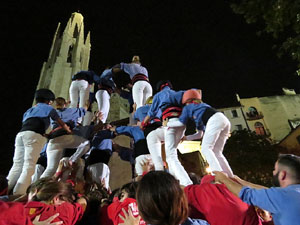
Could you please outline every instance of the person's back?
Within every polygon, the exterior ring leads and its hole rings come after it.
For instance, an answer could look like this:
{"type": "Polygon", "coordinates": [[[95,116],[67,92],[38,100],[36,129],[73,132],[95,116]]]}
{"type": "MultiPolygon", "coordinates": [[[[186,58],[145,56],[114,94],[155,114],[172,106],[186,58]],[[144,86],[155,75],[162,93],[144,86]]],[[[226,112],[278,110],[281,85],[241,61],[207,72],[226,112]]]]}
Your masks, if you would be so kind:
{"type": "Polygon", "coordinates": [[[193,216],[197,215],[197,217],[207,220],[210,224],[219,225],[237,225],[241,224],[246,225],[256,225],[261,224],[255,210],[254,206],[250,206],[242,201],[228,190],[225,185],[221,184],[214,184],[210,182],[214,180],[214,176],[206,175],[200,185],[190,185],[185,188],[185,192],[187,196],[189,205],[191,209],[190,215],[193,219],[193,216]]]}

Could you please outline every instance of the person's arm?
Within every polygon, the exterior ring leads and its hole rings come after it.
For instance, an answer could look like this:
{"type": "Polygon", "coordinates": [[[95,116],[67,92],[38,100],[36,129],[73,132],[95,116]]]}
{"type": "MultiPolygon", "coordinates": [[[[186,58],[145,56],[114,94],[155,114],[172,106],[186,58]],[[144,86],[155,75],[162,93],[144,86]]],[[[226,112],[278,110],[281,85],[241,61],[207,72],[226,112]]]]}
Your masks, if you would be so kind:
{"type": "Polygon", "coordinates": [[[67,131],[68,134],[71,134],[72,132],[68,125],[63,122],[60,118],[57,118],[56,121],[63,129],[67,131]]]}
{"type": "Polygon", "coordinates": [[[234,181],[228,177],[225,173],[218,171],[213,171],[213,174],[215,174],[215,181],[218,182],[225,184],[228,189],[235,195],[238,197],[239,197],[239,194],[243,187],[244,186],[234,181]]]}
{"type": "Polygon", "coordinates": [[[197,130],[197,132],[191,135],[186,136],[185,139],[185,140],[189,141],[201,139],[203,136],[203,131],[201,130],[197,130]]]}
{"type": "Polygon", "coordinates": [[[235,175],[234,178],[235,180],[244,186],[246,186],[257,189],[266,189],[269,187],[267,187],[260,185],[252,183],[249,182],[242,179],[235,175]]]}

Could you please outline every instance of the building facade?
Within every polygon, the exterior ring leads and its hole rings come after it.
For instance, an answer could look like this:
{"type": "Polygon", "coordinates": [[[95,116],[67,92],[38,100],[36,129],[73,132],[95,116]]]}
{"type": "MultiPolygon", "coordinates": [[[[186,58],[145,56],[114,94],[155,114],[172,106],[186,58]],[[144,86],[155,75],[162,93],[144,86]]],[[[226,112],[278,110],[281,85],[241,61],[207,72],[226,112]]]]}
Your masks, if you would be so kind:
{"type": "Polygon", "coordinates": [[[276,143],[277,143],[287,136],[290,132],[298,126],[300,122],[300,97],[299,93],[294,95],[271,96],[267,97],[239,98],[238,99],[243,108],[244,114],[246,118],[250,130],[254,131],[258,134],[268,137],[276,143]]]}
{"type": "Polygon", "coordinates": [[[231,123],[231,132],[245,129],[249,129],[244,113],[241,106],[234,106],[236,107],[232,107],[217,109],[222,112],[223,112],[226,117],[228,118],[231,123]]]}

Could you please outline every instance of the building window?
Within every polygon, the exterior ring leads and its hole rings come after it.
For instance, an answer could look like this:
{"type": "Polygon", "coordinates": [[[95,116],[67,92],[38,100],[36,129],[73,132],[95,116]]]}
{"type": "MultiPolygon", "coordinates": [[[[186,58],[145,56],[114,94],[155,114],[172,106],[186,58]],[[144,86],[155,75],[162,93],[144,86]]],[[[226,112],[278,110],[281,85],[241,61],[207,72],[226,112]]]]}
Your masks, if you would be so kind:
{"type": "Polygon", "coordinates": [[[236,110],[231,110],[232,117],[234,118],[238,117],[238,114],[236,110]]]}
{"type": "Polygon", "coordinates": [[[256,108],[252,106],[250,107],[249,107],[248,111],[249,109],[249,117],[254,117],[258,116],[258,112],[256,108]]]}
{"type": "Polygon", "coordinates": [[[234,129],[239,131],[243,129],[242,125],[240,124],[236,125],[235,126],[236,129],[234,129]]]}
{"type": "Polygon", "coordinates": [[[256,122],[254,126],[255,127],[255,131],[257,135],[266,135],[265,129],[262,123],[258,122],[256,122]]]}

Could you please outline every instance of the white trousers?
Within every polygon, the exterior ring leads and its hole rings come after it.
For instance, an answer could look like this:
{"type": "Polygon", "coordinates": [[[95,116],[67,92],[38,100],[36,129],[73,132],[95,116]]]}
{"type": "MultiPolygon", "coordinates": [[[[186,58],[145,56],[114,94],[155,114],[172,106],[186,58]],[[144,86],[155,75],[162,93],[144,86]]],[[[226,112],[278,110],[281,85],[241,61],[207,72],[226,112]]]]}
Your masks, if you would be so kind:
{"type": "Polygon", "coordinates": [[[148,147],[152,160],[153,164],[154,164],[155,170],[164,170],[164,165],[161,153],[161,146],[165,139],[165,130],[168,128],[166,127],[160,127],[152,131],[148,134],[146,138],[148,147]]]}
{"type": "Polygon", "coordinates": [[[47,140],[47,139],[40,134],[36,133],[32,131],[24,131],[18,133],[15,140],[15,151],[13,159],[13,165],[9,172],[7,177],[8,181],[8,188],[9,192],[14,186],[13,194],[25,194],[27,188],[31,183],[31,178],[34,173],[36,163],[39,157],[41,151],[47,140]]]}
{"type": "Polygon", "coordinates": [[[106,164],[102,163],[98,163],[90,165],[87,168],[87,170],[90,174],[93,181],[99,184],[102,184],[102,180],[104,184],[106,189],[110,188],[109,187],[110,170],[108,166],[106,164]]]}
{"type": "Polygon", "coordinates": [[[98,108],[99,112],[102,112],[103,116],[102,122],[105,123],[107,119],[110,107],[110,97],[109,93],[105,90],[98,90],[95,95],[96,101],[97,99],[98,108]]]}
{"type": "Polygon", "coordinates": [[[149,154],[144,154],[146,155],[141,155],[137,157],[136,156],[135,163],[135,171],[138,176],[141,176],[143,173],[143,164],[147,162],[152,163],[151,155],[149,154]]]}
{"type": "MultiPolygon", "coordinates": [[[[155,170],[163,170],[163,163],[161,155],[161,140],[164,139],[165,143],[166,160],[169,168],[170,173],[179,180],[181,185],[186,186],[192,184],[192,182],[184,168],[181,164],[178,158],[177,151],[177,147],[180,141],[183,136],[185,131],[185,127],[178,127],[174,128],[168,127],[160,127],[148,134],[147,139],[148,148],[152,158],[154,164],[155,170]]],[[[178,120],[178,118],[173,118],[168,121],[174,121],[178,120]]]]}
{"type": "Polygon", "coordinates": [[[42,173],[41,178],[53,176],[57,169],[60,160],[61,160],[63,153],[63,149],[68,148],[77,148],[76,152],[69,158],[72,162],[75,162],[82,156],[90,149],[90,144],[88,140],[80,136],[74,135],[63,135],[50,140],[48,144],[46,152],[47,154],[47,167],[43,174],[42,173]]]}
{"type": "Polygon", "coordinates": [[[152,87],[149,82],[145,81],[138,81],[136,82],[135,82],[132,88],[133,101],[137,104],[136,108],[138,108],[144,105],[148,97],[152,96],[152,87]]]}
{"type": "Polygon", "coordinates": [[[201,147],[201,151],[208,163],[212,171],[223,171],[229,175],[227,176],[233,177],[233,173],[231,169],[227,160],[223,154],[223,149],[227,139],[228,139],[230,131],[230,122],[224,114],[220,112],[216,113],[208,120],[204,134],[201,147]]]}
{"type": "Polygon", "coordinates": [[[84,107],[86,103],[86,102],[89,98],[90,86],[86,80],[74,80],[73,82],[72,80],[69,90],[71,104],[70,102],[70,108],[76,108],[79,101],[79,107],[84,107]]]}
{"type": "Polygon", "coordinates": [[[40,179],[41,176],[45,170],[45,167],[39,164],[36,164],[35,167],[35,171],[31,179],[32,180],[31,183],[33,183],[40,179]]]}
{"type": "Polygon", "coordinates": [[[83,118],[82,126],[86,126],[90,125],[93,118],[93,113],[89,111],[86,111],[85,116],[83,118]]]}

